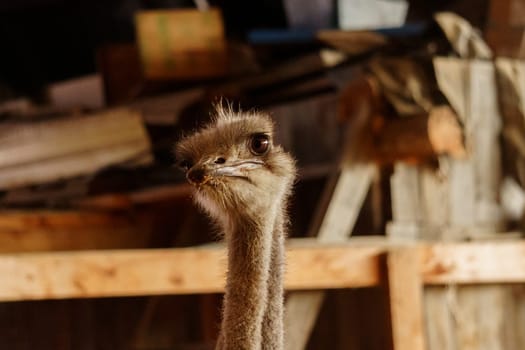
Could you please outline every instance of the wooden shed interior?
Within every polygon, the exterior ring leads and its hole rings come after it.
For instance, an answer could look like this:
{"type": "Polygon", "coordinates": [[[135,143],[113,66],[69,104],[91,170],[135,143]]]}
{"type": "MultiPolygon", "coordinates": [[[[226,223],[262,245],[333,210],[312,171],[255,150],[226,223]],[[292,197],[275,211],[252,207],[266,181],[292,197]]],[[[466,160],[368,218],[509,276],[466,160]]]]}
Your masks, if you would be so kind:
{"type": "Polygon", "coordinates": [[[0,348],[12,350],[199,350],[214,349],[218,334],[227,255],[216,226],[192,201],[192,188],[175,165],[173,149],[177,140],[211,119],[216,105],[227,105],[236,110],[268,111],[276,125],[278,143],[295,156],[299,170],[291,201],[285,284],[285,350],[525,350],[525,60],[525,0],[309,0],[224,1],[220,0],[20,0],[0,3],[0,291],[0,348]]]}

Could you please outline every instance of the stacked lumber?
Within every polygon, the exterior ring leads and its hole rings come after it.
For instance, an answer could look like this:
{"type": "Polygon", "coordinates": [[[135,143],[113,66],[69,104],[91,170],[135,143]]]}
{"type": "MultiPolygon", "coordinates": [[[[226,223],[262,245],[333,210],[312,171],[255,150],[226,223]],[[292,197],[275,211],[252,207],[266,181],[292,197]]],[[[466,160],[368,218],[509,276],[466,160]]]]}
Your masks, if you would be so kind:
{"type": "Polygon", "coordinates": [[[74,117],[67,117],[29,123],[12,121],[3,123],[0,132],[0,190],[56,181],[67,178],[94,173],[106,167],[116,164],[144,165],[151,163],[152,159],[150,142],[139,114],[128,109],[117,109],[99,113],[74,117]]]}

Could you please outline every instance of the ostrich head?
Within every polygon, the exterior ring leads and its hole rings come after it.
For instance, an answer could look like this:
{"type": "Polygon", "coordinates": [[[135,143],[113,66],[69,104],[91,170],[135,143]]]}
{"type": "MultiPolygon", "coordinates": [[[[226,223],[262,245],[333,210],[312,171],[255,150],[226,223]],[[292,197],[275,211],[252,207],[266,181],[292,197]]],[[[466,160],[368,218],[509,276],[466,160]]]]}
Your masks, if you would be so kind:
{"type": "Polygon", "coordinates": [[[271,208],[274,201],[283,198],[289,190],[295,175],[294,161],[280,146],[273,144],[273,122],[269,116],[261,113],[240,113],[218,107],[215,118],[209,125],[182,139],[176,146],[175,155],[178,164],[186,173],[186,178],[195,188],[195,199],[212,217],[220,221],[227,215],[232,216],[267,212],[271,208]]]}

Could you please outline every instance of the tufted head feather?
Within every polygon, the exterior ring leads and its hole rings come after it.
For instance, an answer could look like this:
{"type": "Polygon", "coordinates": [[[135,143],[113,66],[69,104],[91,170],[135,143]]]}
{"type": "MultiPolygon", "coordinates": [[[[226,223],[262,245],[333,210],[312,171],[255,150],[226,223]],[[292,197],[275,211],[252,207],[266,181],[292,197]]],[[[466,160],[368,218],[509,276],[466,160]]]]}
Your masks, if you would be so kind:
{"type": "Polygon", "coordinates": [[[267,114],[256,112],[235,112],[230,108],[217,107],[216,115],[210,124],[179,141],[175,149],[175,156],[178,164],[186,173],[187,180],[196,188],[196,199],[213,217],[218,218],[223,210],[241,212],[250,211],[254,213],[267,207],[274,201],[284,196],[289,191],[295,176],[295,163],[292,157],[279,146],[273,143],[274,124],[272,120],[267,114]]]}

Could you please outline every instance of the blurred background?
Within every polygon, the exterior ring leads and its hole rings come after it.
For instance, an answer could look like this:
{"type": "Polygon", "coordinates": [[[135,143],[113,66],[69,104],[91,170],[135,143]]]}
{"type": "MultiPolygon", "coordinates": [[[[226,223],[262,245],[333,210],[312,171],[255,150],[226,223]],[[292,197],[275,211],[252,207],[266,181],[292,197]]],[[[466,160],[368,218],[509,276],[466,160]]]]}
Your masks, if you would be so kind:
{"type": "MultiPolygon", "coordinates": [[[[147,281],[148,264],[129,259],[142,281],[121,282],[116,255],[142,249],[155,261],[165,249],[204,247],[217,250],[217,229],[191,202],[191,189],[175,165],[172,149],[177,139],[209,120],[216,103],[231,103],[234,109],[268,110],[278,126],[277,141],[296,156],[300,170],[291,207],[290,238],[339,243],[354,240],[381,248],[396,239],[415,243],[521,241],[525,200],[525,64],[525,0],[450,0],[446,1],[362,0],[261,0],[257,1],[109,0],[104,1],[21,0],[0,3],[0,267],[0,348],[11,349],[134,349],[138,350],[213,349],[220,319],[221,291],[190,293],[156,287],[155,271],[147,281]],[[322,231],[327,222],[341,232],[339,236],[322,231]],[[325,215],[330,207],[339,210],[338,220],[325,215]],[[341,193],[350,194],[351,202],[338,199],[341,193]],[[125,292],[111,287],[116,279],[125,292]]],[[[458,286],[450,284],[424,288],[424,334],[427,349],[525,349],[523,285],[458,286]]],[[[296,313],[287,330],[301,336],[287,349],[397,349],[388,288],[378,283],[361,288],[327,289],[320,299],[300,302],[306,314],[296,313]]]]}

